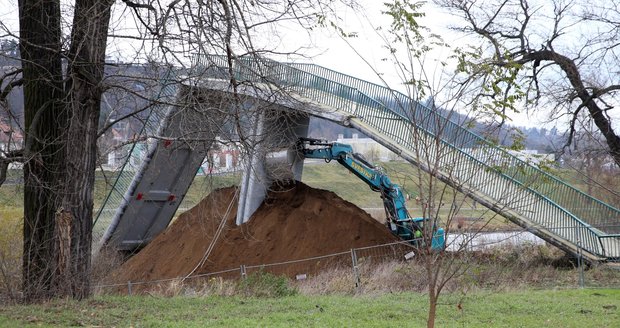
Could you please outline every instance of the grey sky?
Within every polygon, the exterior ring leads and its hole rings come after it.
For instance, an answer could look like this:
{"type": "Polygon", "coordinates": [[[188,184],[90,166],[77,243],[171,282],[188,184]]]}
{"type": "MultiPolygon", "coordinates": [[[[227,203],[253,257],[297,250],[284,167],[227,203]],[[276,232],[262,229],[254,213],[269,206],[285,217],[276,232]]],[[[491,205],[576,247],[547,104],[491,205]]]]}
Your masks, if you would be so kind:
{"type": "MultiPolygon", "coordinates": [[[[357,32],[357,37],[344,40],[335,31],[328,29],[318,29],[308,32],[293,24],[284,24],[277,29],[278,33],[264,32],[265,38],[256,41],[278,46],[278,50],[286,51],[300,47],[308,47],[302,52],[312,58],[304,60],[360,78],[381,84],[386,83],[393,88],[403,91],[402,77],[398,75],[392,62],[381,60],[389,56],[385,48],[386,43],[374,29],[379,27],[386,28],[390,23],[390,17],[381,13],[385,8],[382,1],[360,0],[364,9],[362,13],[356,12],[344,6],[340,8],[338,14],[343,19],[339,23],[346,32],[357,32]]],[[[447,29],[448,25],[454,24],[456,18],[428,4],[424,8],[427,16],[421,20],[422,25],[429,27],[433,33],[439,34],[452,46],[465,45],[469,40],[447,29]]],[[[429,53],[424,62],[424,68],[431,85],[439,85],[442,73],[452,71],[453,65],[443,69],[437,62],[447,60],[451,52],[446,49],[440,49],[429,53]]],[[[114,11],[114,19],[111,26],[115,34],[131,34],[133,19],[123,2],[117,1],[114,11]]],[[[139,40],[123,39],[111,39],[107,50],[111,56],[125,59],[132,58],[130,54],[143,45],[139,40]]],[[[17,12],[17,0],[0,0],[4,3],[0,8],[0,21],[16,34],[18,29],[17,12]]],[[[538,126],[545,120],[545,114],[541,111],[537,113],[512,115],[513,125],[538,126]]],[[[282,57],[273,59],[284,60],[301,60],[298,58],[290,58],[282,57]]],[[[67,27],[71,18],[68,14],[65,19],[67,27]]],[[[70,10],[69,6],[64,5],[64,10],[70,10]]],[[[559,122],[560,126],[567,122],[559,122]]]]}

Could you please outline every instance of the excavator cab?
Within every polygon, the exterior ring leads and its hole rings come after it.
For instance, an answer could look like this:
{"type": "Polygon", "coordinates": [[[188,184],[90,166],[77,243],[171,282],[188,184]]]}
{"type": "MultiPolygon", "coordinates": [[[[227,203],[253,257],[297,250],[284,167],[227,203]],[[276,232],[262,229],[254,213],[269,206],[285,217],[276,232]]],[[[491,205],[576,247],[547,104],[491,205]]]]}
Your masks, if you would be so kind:
{"type": "MultiPolygon", "coordinates": [[[[402,220],[398,220],[398,235],[402,238],[409,241],[416,246],[424,246],[423,234],[425,225],[430,224],[428,218],[416,217],[418,218],[409,218],[402,220]]],[[[445,248],[445,233],[443,228],[438,228],[434,223],[432,228],[433,236],[431,240],[431,247],[433,250],[440,251],[445,248]]]]}

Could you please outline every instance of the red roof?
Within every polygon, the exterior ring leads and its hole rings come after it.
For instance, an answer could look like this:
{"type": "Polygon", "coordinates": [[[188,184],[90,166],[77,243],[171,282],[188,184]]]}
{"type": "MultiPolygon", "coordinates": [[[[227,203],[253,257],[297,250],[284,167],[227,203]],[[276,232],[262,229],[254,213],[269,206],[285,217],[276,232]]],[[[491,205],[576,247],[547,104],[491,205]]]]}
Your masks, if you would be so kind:
{"type": "Polygon", "coordinates": [[[12,128],[8,123],[4,121],[0,121],[0,142],[6,143],[10,140],[13,142],[18,143],[22,143],[23,139],[23,137],[21,133],[16,129],[12,128]]]}

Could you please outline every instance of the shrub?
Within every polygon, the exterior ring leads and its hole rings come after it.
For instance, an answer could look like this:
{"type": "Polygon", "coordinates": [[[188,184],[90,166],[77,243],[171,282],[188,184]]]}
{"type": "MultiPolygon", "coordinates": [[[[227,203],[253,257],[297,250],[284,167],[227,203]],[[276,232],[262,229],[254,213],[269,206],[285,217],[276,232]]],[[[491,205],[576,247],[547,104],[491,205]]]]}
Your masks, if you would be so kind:
{"type": "Polygon", "coordinates": [[[289,286],[289,282],[287,278],[283,276],[277,276],[267,272],[260,271],[258,272],[249,274],[246,278],[241,281],[238,287],[240,291],[248,296],[263,297],[280,297],[291,296],[297,294],[297,290],[289,286]]]}

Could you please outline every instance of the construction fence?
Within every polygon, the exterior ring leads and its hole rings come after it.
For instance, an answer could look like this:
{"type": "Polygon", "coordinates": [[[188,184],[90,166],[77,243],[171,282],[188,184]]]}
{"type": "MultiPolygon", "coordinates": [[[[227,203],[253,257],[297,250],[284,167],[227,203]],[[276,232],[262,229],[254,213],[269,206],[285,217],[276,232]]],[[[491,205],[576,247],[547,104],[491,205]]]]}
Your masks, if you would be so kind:
{"type": "Polygon", "coordinates": [[[487,289],[526,286],[533,288],[620,288],[620,266],[604,265],[591,266],[581,259],[550,260],[546,263],[540,263],[546,251],[539,245],[514,246],[509,251],[504,245],[483,251],[449,252],[444,253],[442,262],[438,262],[436,254],[430,257],[422,255],[421,251],[408,242],[395,242],[391,243],[351,249],[346,251],[301,259],[271,263],[257,264],[243,264],[238,267],[212,272],[145,281],[130,281],[119,283],[94,285],[94,292],[132,295],[157,290],[161,290],[172,284],[179,286],[198,286],[217,281],[239,282],[255,273],[270,273],[275,275],[289,277],[293,284],[313,285],[313,279],[319,279],[323,289],[330,290],[325,284],[341,284],[335,291],[358,293],[368,291],[381,291],[390,292],[410,290],[424,291],[428,284],[426,269],[427,261],[433,261],[431,265],[443,265],[444,274],[451,274],[451,270],[460,271],[447,286],[448,291],[461,289],[464,284],[487,289]],[[337,280],[328,283],[325,280],[337,280]]]}
{"type": "Polygon", "coordinates": [[[171,278],[143,281],[127,281],[126,283],[102,284],[94,286],[95,292],[105,292],[109,290],[124,293],[131,295],[137,291],[147,290],[151,287],[169,283],[180,282],[189,284],[198,281],[204,282],[216,277],[227,279],[244,279],[255,273],[270,273],[276,275],[283,275],[295,280],[306,280],[316,276],[326,270],[337,270],[341,272],[349,272],[352,286],[360,286],[362,275],[360,265],[368,266],[389,261],[407,261],[416,256],[417,249],[412,245],[406,242],[395,242],[386,244],[351,249],[346,251],[307,258],[271,263],[247,265],[243,264],[238,267],[218,271],[171,278]]]}

